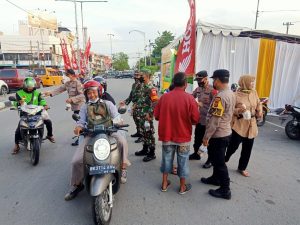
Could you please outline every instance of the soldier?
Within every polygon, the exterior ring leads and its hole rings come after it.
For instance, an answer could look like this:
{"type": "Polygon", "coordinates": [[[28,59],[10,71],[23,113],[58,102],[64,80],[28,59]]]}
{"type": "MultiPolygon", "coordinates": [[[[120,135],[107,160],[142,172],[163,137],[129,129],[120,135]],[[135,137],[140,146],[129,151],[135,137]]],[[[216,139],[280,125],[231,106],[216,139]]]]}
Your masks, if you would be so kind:
{"type": "MultiPolygon", "coordinates": [[[[66,71],[66,75],[70,78],[70,81],[68,81],[64,84],[62,85],[58,88],[54,90],[45,92],[44,95],[53,97],[53,96],[57,95],[66,91],[68,92],[69,97],[66,101],[66,103],[71,105],[71,109],[75,114],[79,114],[80,109],[81,107],[85,102],[85,97],[83,92],[83,88],[81,83],[77,78],[75,74],[74,70],[70,69],[66,71]]],[[[77,146],[78,144],[78,138],[73,144],[72,142],[72,146],[77,146]]],[[[69,107],[67,106],[66,110],[69,107]]]]}
{"type": "Polygon", "coordinates": [[[142,150],[135,153],[136,156],[145,156],[142,161],[146,162],[150,161],[156,158],[155,153],[155,139],[154,134],[155,132],[153,122],[153,118],[154,104],[158,101],[158,97],[156,88],[151,85],[150,80],[150,71],[146,70],[145,69],[142,73],[142,77],[141,81],[143,81],[144,85],[142,89],[142,95],[139,99],[137,103],[137,105],[141,107],[142,108],[141,113],[140,126],[142,130],[143,136],[143,148],[142,150]]]}
{"type": "Polygon", "coordinates": [[[230,180],[227,167],[225,163],[225,155],[226,149],[229,143],[232,131],[231,128],[231,122],[235,105],[236,99],[234,93],[230,90],[228,86],[229,80],[229,71],[223,69],[214,71],[212,78],[213,78],[213,87],[218,90],[218,94],[214,98],[207,115],[207,120],[206,131],[203,140],[203,145],[208,147],[208,151],[212,161],[213,169],[213,173],[211,177],[205,178],[201,178],[201,181],[206,184],[220,186],[220,188],[213,190],[209,190],[209,194],[213,196],[218,198],[231,199],[230,180]]]}
{"type": "MultiPolygon", "coordinates": [[[[198,83],[198,87],[194,90],[193,94],[192,94],[194,98],[196,98],[198,104],[200,115],[200,120],[195,129],[194,143],[193,148],[194,146],[194,153],[189,156],[190,161],[191,160],[200,160],[201,158],[199,154],[198,153],[199,147],[201,146],[203,137],[204,137],[206,126],[206,118],[208,110],[213,98],[216,93],[216,91],[209,83],[207,71],[203,70],[203,71],[198,72],[195,79],[198,83]]],[[[203,168],[210,168],[211,166],[211,162],[209,154],[206,162],[203,166],[203,168]]]]}
{"type": "Polygon", "coordinates": [[[125,100],[120,102],[120,105],[129,105],[131,101],[132,103],[132,114],[134,121],[136,125],[137,132],[134,134],[130,136],[139,138],[137,143],[142,141],[139,140],[142,140],[142,135],[139,120],[140,120],[139,116],[141,113],[140,114],[140,110],[137,106],[137,101],[141,95],[142,85],[142,84],[140,81],[140,76],[139,72],[135,72],[134,76],[135,82],[136,83],[133,83],[131,91],[129,97],[125,100]]]}

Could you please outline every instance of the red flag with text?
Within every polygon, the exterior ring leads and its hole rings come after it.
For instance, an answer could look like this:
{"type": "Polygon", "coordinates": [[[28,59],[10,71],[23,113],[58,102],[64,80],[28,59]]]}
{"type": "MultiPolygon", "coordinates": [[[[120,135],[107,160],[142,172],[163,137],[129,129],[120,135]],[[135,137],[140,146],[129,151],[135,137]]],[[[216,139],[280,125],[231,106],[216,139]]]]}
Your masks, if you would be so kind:
{"type": "Polygon", "coordinates": [[[72,69],[74,70],[78,70],[78,66],[77,61],[76,52],[74,50],[72,45],[70,45],[72,54],[72,69]]]}
{"type": "Polygon", "coordinates": [[[85,53],[84,54],[86,61],[85,59],[86,65],[89,59],[89,57],[91,46],[90,38],[89,38],[87,43],[86,46],[85,53]]]}
{"type": "Polygon", "coordinates": [[[64,39],[59,40],[61,41],[61,43],[62,55],[64,63],[65,70],[71,69],[71,65],[70,60],[68,53],[67,46],[64,39]]]}
{"type": "Polygon", "coordinates": [[[195,0],[188,0],[190,8],[190,17],[188,21],[185,33],[182,41],[179,46],[177,56],[175,68],[175,73],[179,72],[183,72],[187,75],[189,76],[193,76],[195,71],[195,56],[196,34],[196,11],[195,0]]]}

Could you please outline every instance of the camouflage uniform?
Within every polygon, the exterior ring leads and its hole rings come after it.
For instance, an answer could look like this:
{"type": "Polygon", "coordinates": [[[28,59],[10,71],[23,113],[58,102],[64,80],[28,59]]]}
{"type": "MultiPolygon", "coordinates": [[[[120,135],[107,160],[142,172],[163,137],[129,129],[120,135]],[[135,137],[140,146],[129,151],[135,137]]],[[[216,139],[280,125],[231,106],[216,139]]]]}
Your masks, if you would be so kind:
{"type": "Polygon", "coordinates": [[[141,110],[138,106],[137,108],[137,102],[141,95],[142,87],[144,85],[139,82],[137,83],[135,82],[132,86],[132,88],[129,97],[125,100],[125,104],[128,105],[129,105],[131,101],[133,103],[132,108],[132,113],[134,121],[136,125],[138,135],[139,134],[141,134],[141,129],[140,124],[139,122],[141,118],[140,119],[141,110]]]}
{"type": "Polygon", "coordinates": [[[153,117],[154,105],[157,100],[157,95],[156,96],[152,96],[151,91],[156,90],[150,83],[148,84],[143,85],[141,96],[138,101],[138,104],[141,108],[141,112],[140,116],[141,116],[140,122],[140,126],[142,130],[143,138],[144,145],[150,146],[149,147],[150,151],[152,149],[150,148],[155,148],[155,139],[154,135],[155,131],[153,123],[153,117]],[[146,120],[145,117],[148,113],[151,119],[149,122],[150,124],[150,128],[147,132],[144,125],[146,120]],[[156,98],[156,99],[153,99],[153,97],[156,98]]]}

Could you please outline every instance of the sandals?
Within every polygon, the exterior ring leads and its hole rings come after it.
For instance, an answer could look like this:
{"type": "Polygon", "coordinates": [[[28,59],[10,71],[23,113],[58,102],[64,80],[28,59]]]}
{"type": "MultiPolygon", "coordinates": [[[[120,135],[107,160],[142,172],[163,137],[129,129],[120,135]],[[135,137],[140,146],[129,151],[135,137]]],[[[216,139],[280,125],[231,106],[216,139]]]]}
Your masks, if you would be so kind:
{"type": "Polygon", "coordinates": [[[179,192],[177,192],[181,195],[184,195],[185,194],[191,190],[192,186],[191,184],[185,184],[185,190],[181,192],[179,188],[179,192]]]}
{"type": "Polygon", "coordinates": [[[12,152],[10,153],[13,155],[15,155],[19,153],[20,149],[20,147],[19,146],[15,146],[12,152]]]}
{"type": "Polygon", "coordinates": [[[168,179],[167,182],[167,186],[164,190],[163,187],[162,185],[161,187],[161,192],[167,192],[168,189],[171,183],[168,179]]]}
{"type": "Polygon", "coordinates": [[[244,170],[238,170],[238,171],[242,176],[246,177],[250,177],[250,175],[248,171],[244,170]]]}
{"type": "Polygon", "coordinates": [[[50,136],[46,136],[46,140],[47,138],[50,142],[55,143],[55,140],[52,135],[50,138],[50,136]]]}

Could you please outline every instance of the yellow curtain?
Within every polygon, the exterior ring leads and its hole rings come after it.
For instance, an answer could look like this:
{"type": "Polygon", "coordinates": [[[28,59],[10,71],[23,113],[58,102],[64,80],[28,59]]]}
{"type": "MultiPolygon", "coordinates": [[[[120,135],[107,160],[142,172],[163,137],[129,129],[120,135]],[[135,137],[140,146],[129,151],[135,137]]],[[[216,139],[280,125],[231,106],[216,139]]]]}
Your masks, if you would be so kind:
{"type": "Polygon", "coordinates": [[[269,97],[270,92],[272,83],[273,72],[274,66],[275,57],[276,45],[276,41],[274,40],[265,39],[261,39],[260,44],[259,55],[257,72],[256,85],[256,89],[260,97],[269,97]]]}

